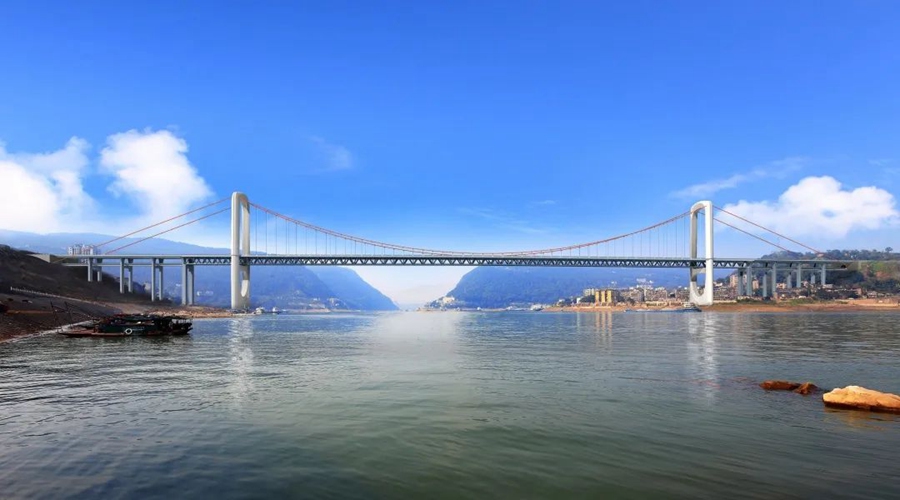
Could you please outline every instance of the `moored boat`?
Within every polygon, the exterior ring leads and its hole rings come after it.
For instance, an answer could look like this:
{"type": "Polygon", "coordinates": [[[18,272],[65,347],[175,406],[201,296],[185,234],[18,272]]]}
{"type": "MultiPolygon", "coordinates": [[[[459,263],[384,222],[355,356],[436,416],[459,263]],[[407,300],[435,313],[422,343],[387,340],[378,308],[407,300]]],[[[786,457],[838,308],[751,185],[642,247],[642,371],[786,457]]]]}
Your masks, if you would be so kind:
{"type": "Polygon", "coordinates": [[[178,316],[149,314],[118,314],[95,320],[90,323],[79,325],[69,329],[58,332],[69,337],[115,337],[187,335],[193,327],[190,319],[178,316]]]}
{"type": "Polygon", "coordinates": [[[255,315],[272,314],[279,314],[283,311],[280,310],[276,307],[272,307],[272,309],[271,310],[267,310],[263,307],[258,307],[254,310],[253,314],[255,315]]]}

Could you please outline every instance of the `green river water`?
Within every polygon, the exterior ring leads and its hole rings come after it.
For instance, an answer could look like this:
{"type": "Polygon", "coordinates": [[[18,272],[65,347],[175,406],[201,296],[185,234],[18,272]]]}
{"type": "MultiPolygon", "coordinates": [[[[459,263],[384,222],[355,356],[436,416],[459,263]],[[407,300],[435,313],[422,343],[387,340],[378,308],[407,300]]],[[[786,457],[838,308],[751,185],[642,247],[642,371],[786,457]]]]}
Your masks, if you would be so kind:
{"type": "Polygon", "coordinates": [[[74,339],[50,334],[0,344],[0,496],[5,498],[900,498],[900,417],[825,409],[820,397],[763,391],[755,384],[770,377],[813,382],[825,388],[854,384],[900,394],[900,316],[887,314],[740,314],[510,313],[422,313],[291,315],[197,321],[189,338],[74,339]]]}

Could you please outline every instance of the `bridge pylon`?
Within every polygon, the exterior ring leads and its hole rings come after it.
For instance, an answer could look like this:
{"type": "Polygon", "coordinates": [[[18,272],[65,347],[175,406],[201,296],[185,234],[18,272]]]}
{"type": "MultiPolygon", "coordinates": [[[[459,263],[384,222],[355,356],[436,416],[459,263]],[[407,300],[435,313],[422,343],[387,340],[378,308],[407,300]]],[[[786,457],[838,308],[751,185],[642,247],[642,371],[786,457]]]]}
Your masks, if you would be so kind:
{"type": "Polygon", "coordinates": [[[711,201],[699,201],[692,206],[690,212],[690,258],[695,259],[699,258],[698,245],[698,227],[700,212],[704,212],[704,257],[705,261],[703,265],[697,266],[692,264],[690,268],[690,278],[689,293],[690,301],[696,305],[707,306],[713,304],[714,282],[713,270],[714,266],[714,243],[713,234],[714,220],[713,205],[711,201]],[[700,274],[704,274],[704,288],[702,293],[699,291],[698,278],[700,274]]]}
{"type": "Polygon", "coordinates": [[[243,193],[235,191],[232,195],[231,206],[231,306],[232,310],[245,310],[250,308],[250,264],[240,262],[242,257],[250,257],[250,213],[249,198],[243,193]]]}

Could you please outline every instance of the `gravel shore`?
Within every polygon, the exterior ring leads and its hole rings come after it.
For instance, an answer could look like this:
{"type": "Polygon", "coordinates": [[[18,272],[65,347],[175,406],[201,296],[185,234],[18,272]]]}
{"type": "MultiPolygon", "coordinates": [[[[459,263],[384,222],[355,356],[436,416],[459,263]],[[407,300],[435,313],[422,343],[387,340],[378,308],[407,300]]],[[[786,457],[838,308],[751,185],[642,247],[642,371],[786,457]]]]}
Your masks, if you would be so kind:
{"type": "Polygon", "coordinates": [[[39,297],[15,294],[0,294],[0,302],[8,307],[8,311],[0,315],[0,342],[23,336],[60,328],[65,325],[86,321],[98,317],[121,313],[148,313],[171,314],[194,318],[229,317],[233,314],[225,309],[200,306],[185,307],[133,302],[101,302],[39,297]]]}

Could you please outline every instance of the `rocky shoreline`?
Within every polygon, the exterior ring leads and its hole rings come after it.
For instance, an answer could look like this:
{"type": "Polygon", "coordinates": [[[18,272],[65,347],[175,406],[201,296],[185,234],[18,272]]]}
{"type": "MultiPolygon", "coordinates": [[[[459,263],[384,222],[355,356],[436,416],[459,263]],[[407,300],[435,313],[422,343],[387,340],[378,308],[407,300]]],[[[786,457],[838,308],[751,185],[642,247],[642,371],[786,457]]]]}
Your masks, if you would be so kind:
{"type": "Polygon", "coordinates": [[[882,413],[889,413],[900,414],[900,396],[894,394],[868,389],[864,387],[852,385],[828,391],[824,391],[810,382],[801,383],[782,380],[766,380],[758,385],[766,391],[791,391],[805,396],[816,393],[823,392],[822,401],[826,407],[847,410],[855,410],[882,413]]]}
{"type": "Polygon", "coordinates": [[[178,306],[161,306],[157,303],[143,302],[106,302],[56,298],[0,293],[0,301],[7,309],[5,313],[0,314],[0,342],[38,333],[57,330],[64,326],[89,320],[96,317],[120,313],[154,313],[178,315],[193,318],[232,317],[232,312],[224,309],[201,306],[182,307],[178,306]]]}
{"type": "MultiPolygon", "coordinates": [[[[0,342],[25,336],[54,331],[69,325],[87,321],[93,318],[121,313],[136,314],[160,314],[181,316],[194,319],[213,318],[228,318],[236,316],[231,310],[223,308],[204,306],[163,305],[149,302],[138,303],[134,302],[105,302],[13,295],[0,293],[0,303],[7,305],[9,309],[6,313],[0,313],[0,342]]],[[[334,312],[329,310],[305,312],[308,314],[320,314],[334,312]]]]}

